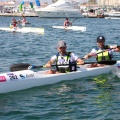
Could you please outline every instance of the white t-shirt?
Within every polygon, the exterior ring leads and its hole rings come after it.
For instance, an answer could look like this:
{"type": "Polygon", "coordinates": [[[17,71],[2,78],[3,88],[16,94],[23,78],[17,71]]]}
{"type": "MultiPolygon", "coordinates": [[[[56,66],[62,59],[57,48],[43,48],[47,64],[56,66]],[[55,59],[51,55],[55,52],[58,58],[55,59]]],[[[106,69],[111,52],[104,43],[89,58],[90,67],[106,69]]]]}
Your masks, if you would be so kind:
{"type": "MultiPolygon", "coordinates": [[[[73,53],[71,53],[70,56],[70,62],[74,62],[77,61],[77,60],[79,57],[73,53]]],[[[51,57],[51,61],[52,60],[56,61],[57,59],[57,55],[55,55],[51,57]]],[[[59,55],[62,57],[65,57],[60,54],[59,55]]]]}

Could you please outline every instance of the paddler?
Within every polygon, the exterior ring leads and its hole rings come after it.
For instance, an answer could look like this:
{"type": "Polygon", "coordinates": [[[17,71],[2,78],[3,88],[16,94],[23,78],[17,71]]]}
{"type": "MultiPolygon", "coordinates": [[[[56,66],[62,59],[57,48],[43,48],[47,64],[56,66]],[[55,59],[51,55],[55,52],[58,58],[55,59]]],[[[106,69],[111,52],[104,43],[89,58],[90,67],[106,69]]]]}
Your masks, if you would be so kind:
{"type": "Polygon", "coordinates": [[[13,18],[12,21],[12,23],[10,23],[10,28],[15,28],[16,30],[17,26],[18,23],[15,18],[13,18]]]}
{"type": "Polygon", "coordinates": [[[24,24],[28,23],[27,22],[26,18],[27,17],[23,16],[22,17],[21,23],[24,24]]]}
{"type": "Polygon", "coordinates": [[[76,64],[78,63],[79,64],[84,64],[84,61],[79,58],[78,56],[71,52],[68,52],[66,51],[67,47],[66,42],[65,42],[62,40],[58,42],[57,47],[58,53],[56,55],[52,56],[50,60],[49,60],[45,66],[45,67],[50,68],[52,67],[50,66],[54,63],[56,63],[56,69],[54,70],[50,70],[47,72],[48,74],[63,73],[75,71],[77,70],[76,64]],[[61,65],[67,65],[65,66],[59,66],[61,65]]]}
{"type": "MultiPolygon", "coordinates": [[[[116,45],[113,46],[105,45],[105,37],[103,36],[98,36],[97,39],[97,44],[98,46],[92,49],[92,51],[83,57],[86,59],[91,58],[89,57],[95,56],[97,61],[108,60],[112,60],[113,56],[113,52],[120,52],[120,47],[116,45]]],[[[100,64],[95,63],[93,64],[92,64],[89,66],[87,67],[94,67],[105,66],[100,64]]]]}
{"type": "Polygon", "coordinates": [[[64,23],[64,27],[67,27],[72,25],[71,21],[70,23],[67,17],[64,23]]]}

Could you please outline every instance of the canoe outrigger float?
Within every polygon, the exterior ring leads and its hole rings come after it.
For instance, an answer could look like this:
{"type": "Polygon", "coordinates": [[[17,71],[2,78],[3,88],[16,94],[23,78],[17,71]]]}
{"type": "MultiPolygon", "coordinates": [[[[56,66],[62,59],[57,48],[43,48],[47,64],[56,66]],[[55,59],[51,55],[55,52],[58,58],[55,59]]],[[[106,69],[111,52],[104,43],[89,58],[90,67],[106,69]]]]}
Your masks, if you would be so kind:
{"type": "Polygon", "coordinates": [[[42,86],[44,85],[57,83],[64,80],[73,80],[85,77],[94,76],[101,75],[99,74],[104,74],[108,73],[117,68],[120,67],[120,61],[117,61],[117,63],[113,65],[107,65],[103,67],[101,67],[87,68],[86,65],[79,66],[78,70],[74,72],[63,73],[57,74],[46,74],[46,70],[44,71],[39,71],[35,72],[31,70],[25,70],[9,72],[0,74],[0,93],[6,93],[14,91],[22,90],[38,86],[42,86]]]}
{"type": "Polygon", "coordinates": [[[35,33],[44,34],[44,28],[40,28],[30,27],[26,27],[18,28],[20,27],[14,28],[7,28],[3,27],[5,28],[0,27],[0,30],[6,31],[15,32],[28,33],[35,33]]]}

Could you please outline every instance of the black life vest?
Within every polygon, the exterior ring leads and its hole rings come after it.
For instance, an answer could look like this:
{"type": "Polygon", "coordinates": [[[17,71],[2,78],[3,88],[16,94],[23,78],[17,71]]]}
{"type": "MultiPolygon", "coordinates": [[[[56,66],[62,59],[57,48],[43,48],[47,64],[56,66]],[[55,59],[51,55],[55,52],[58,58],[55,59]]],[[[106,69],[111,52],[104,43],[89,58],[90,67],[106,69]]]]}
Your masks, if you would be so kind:
{"type": "Polygon", "coordinates": [[[76,62],[72,62],[70,61],[71,53],[72,52],[67,52],[65,56],[60,56],[60,53],[57,53],[56,56],[57,56],[56,63],[56,70],[59,72],[64,73],[68,72],[77,71],[76,62]],[[62,67],[58,65],[65,65],[67,66],[62,66],[62,67]]]}

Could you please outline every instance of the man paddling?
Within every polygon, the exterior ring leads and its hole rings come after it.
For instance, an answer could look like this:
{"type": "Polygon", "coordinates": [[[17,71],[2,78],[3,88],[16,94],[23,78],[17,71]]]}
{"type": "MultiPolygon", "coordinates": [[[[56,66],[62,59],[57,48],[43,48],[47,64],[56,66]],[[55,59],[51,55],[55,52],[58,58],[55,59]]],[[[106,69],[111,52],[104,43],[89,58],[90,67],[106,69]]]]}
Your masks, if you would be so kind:
{"type": "Polygon", "coordinates": [[[77,67],[76,69],[76,63],[80,64],[84,64],[84,61],[79,58],[78,56],[71,52],[67,52],[66,50],[67,46],[66,47],[66,42],[65,42],[62,40],[58,42],[57,47],[58,53],[56,55],[52,56],[50,60],[49,60],[45,66],[45,67],[50,68],[52,67],[50,66],[54,63],[56,63],[56,70],[50,70],[47,72],[48,74],[63,73],[69,72],[76,71],[77,67]]]}
{"type": "Polygon", "coordinates": [[[18,23],[15,18],[13,18],[12,21],[12,23],[10,23],[10,28],[15,28],[16,30],[17,26],[18,23]]]}
{"type": "Polygon", "coordinates": [[[65,28],[72,25],[72,23],[68,21],[68,19],[67,17],[64,23],[64,26],[65,28]]]}
{"type": "Polygon", "coordinates": [[[28,23],[25,16],[22,16],[22,21],[21,19],[22,26],[25,26],[26,23],[28,23]]]}
{"type": "MultiPolygon", "coordinates": [[[[113,52],[120,52],[120,47],[116,46],[118,45],[111,46],[105,45],[105,40],[104,36],[98,36],[97,39],[97,44],[98,46],[94,48],[93,48],[91,52],[84,56],[85,59],[87,59],[93,56],[95,56],[97,61],[108,60],[112,60],[113,56],[113,52]]],[[[95,63],[96,64],[92,64],[88,67],[96,67],[103,66],[103,65],[95,63]]]]}

